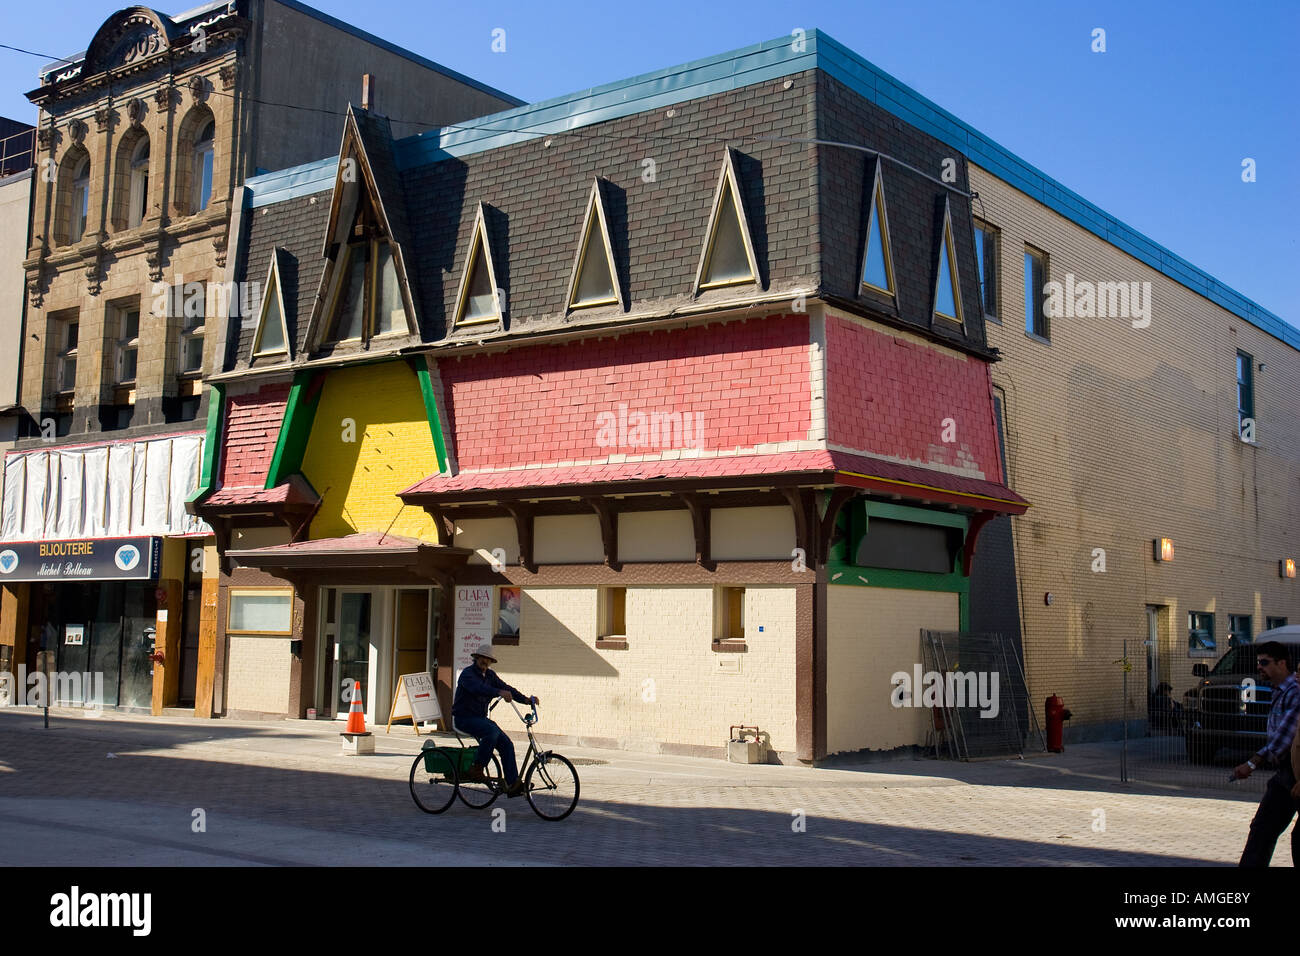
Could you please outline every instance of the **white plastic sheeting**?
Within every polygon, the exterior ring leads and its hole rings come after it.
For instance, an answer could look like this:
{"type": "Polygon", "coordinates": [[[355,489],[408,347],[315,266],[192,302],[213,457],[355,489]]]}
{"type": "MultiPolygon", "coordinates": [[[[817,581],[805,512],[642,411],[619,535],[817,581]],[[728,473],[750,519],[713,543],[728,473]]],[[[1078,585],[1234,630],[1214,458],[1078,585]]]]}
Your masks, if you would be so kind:
{"type": "Polygon", "coordinates": [[[0,539],[19,540],[140,535],[177,535],[210,533],[207,524],[185,513],[185,502],[197,489],[200,476],[203,436],[191,435],[108,445],[11,454],[5,458],[3,497],[0,501],[0,539]]]}

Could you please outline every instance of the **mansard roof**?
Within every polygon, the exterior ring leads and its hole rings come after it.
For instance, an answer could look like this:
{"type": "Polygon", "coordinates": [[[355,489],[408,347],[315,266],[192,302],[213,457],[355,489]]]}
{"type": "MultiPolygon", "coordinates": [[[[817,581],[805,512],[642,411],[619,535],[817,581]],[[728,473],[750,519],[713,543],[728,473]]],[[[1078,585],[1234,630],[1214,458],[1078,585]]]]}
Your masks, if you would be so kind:
{"type": "MultiPolygon", "coordinates": [[[[821,31],[809,29],[793,40],[788,35],[741,49],[494,114],[463,124],[409,137],[393,144],[397,166],[403,173],[452,160],[471,167],[482,153],[500,153],[505,147],[530,144],[536,156],[565,139],[611,135],[618,130],[672,134],[698,135],[699,112],[682,109],[757,86],[783,100],[781,111],[811,120],[797,136],[872,146],[872,136],[885,135],[875,148],[898,157],[939,146],[942,157],[957,160],[958,187],[966,183],[966,158],[1106,242],[1293,347],[1300,348],[1300,330],[1090,202],[821,31]],[[821,73],[815,106],[808,102],[808,86],[799,79],[812,70],[821,73]],[[863,130],[861,116],[870,114],[870,129],[863,130]]],[[[859,177],[850,151],[808,145],[816,153],[821,191],[814,215],[821,220],[821,261],[812,263],[843,292],[858,277],[844,278],[861,246],[843,239],[853,229],[825,221],[848,190],[833,177],[843,174],[859,177]]],[[[259,177],[249,182],[254,207],[327,189],[333,177],[333,159],[259,177]]],[[[967,284],[978,281],[969,262],[968,203],[957,193],[952,200],[962,285],[965,301],[978,301],[967,284]]],[[[741,151],[756,151],[744,137],[780,135],[763,126],[769,114],[757,110],[728,131],[741,151]]],[[[653,158],[662,171],[668,151],[658,149],[661,140],[628,140],[624,164],[640,170],[642,161],[653,158]]],[[[885,169],[891,216],[897,219],[892,194],[904,185],[887,161],[885,169]]],[[[901,223],[893,223],[895,244],[904,240],[925,246],[928,237],[909,237],[901,223]]],[[[942,167],[923,163],[916,167],[938,176],[942,167]]],[[[770,168],[764,169],[766,195],[772,196],[770,168]]],[[[628,176],[608,178],[627,189],[628,176]]],[[[630,289],[633,302],[647,291],[630,289]]],[[[909,291],[904,309],[914,300],[909,291]]]]}
{"type": "MultiPolygon", "coordinates": [[[[387,122],[356,108],[350,114],[396,238],[399,234],[419,327],[419,347],[509,339],[578,328],[626,327],[637,322],[737,308],[793,309],[797,300],[824,296],[847,308],[982,353],[985,348],[982,319],[973,318],[964,329],[933,328],[931,305],[932,251],[937,245],[934,205],[952,192],[961,282],[977,282],[964,162],[953,189],[915,170],[938,169],[951,150],[922,133],[901,136],[887,112],[838,86],[819,69],[789,76],[790,84],[757,82],[590,125],[578,132],[502,143],[458,154],[426,151],[424,136],[393,142],[387,122]],[[723,167],[734,171],[758,274],[758,282],[697,290],[698,271],[723,167]],[[600,180],[622,307],[578,310],[568,308],[575,252],[587,214],[593,180],[600,180]],[[886,185],[899,286],[896,307],[860,295],[858,279],[875,162],[887,163],[886,185]],[[484,213],[504,322],[454,327],[457,301],[480,205],[484,213]],[[813,128],[860,150],[807,142],[813,128]],[[833,106],[843,115],[827,116],[826,102],[846,96],[853,102],[833,106]]],[[[240,275],[260,279],[266,272],[271,248],[281,247],[299,263],[297,297],[285,292],[296,365],[313,361],[303,339],[320,283],[322,255],[338,186],[338,163],[323,162],[262,177],[249,183],[248,236],[240,248],[240,275]]],[[[247,369],[252,330],[242,332],[229,370],[247,369]]],[[[978,302],[978,290],[962,288],[963,299],[978,302]]]]}

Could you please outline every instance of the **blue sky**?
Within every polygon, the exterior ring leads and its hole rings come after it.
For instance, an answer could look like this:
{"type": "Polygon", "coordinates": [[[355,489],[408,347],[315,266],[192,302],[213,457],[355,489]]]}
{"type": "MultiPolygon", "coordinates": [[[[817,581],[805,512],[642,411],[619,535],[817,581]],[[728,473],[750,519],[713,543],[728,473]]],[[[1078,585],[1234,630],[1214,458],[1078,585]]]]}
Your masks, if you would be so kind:
{"type": "MultiPolygon", "coordinates": [[[[1300,326],[1300,291],[1297,287],[1300,129],[1294,102],[1300,74],[1294,39],[1300,35],[1300,3],[1270,0],[1245,7],[1209,2],[1015,2],[932,0],[924,4],[862,2],[792,4],[767,0],[674,0],[593,6],[562,2],[445,3],[440,0],[314,0],[317,8],[528,101],[543,99],[786,35],[794,28],[820,28],[1075,191],[1291,323],[1300,326]],[[1106,53],[1091,52],[1093,29],[1106,30],[1106,53]],[[1256,160],[1256,182],[1242,182],[1242,160],[1256,160]],[[506,52],[492,52],[492,30],[505,29],[506,52]]],[[[50,0],[8,7],[3,43],[61,56],[83,49],[100,23],[122,3],[97,0],[50,0]]],[[[36,112],[22,95],[36,86],[37,58],[0,49],[0,115],[33,122],[36,112]]],[[[175,14],[196,4],[184,2],[160,9],[175,14]]]]}

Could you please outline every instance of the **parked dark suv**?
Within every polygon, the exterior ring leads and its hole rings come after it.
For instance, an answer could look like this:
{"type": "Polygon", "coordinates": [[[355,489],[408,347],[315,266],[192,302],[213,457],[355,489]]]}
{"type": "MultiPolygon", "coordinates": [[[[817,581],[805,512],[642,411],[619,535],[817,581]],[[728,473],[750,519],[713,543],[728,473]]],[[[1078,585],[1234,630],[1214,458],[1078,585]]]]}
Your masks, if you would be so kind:
{"type": "MultiPolygon", "coordinates": [[[[1238,645],[1232,648],[1206,673],[1204,664],[1197,664],[1193,671],[1200,677],[1199,683],[1184,695],[1182,717],[1188,756],[1193,763],[1203,764],[1211,762],[1218,751],[1224,748],[1246,752],[1258,751],[1267,738],[1266,725],[1272,699],[1272,687],[1259,681],[1257,664],[1258,644],[1279,637],[1269,637],[1266,632],[1256,638],[1258,643],[1238,645]]],[[[1287,634],[1288,639],[1280,641],[1289,648],[1293,666],[1300,657],[1300,645],[1293,634],[1287,634]]]]}

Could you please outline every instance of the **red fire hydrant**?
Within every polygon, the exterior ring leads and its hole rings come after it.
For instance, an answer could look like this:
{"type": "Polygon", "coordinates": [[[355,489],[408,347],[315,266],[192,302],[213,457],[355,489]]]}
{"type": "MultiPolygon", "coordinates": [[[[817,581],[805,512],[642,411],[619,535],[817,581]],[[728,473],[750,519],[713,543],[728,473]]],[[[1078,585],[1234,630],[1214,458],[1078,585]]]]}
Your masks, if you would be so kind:
{"type": "Polygon", "coordinates": [[[1071,718],[1071,712],[1064,707],[1063,699],[1054,694],[1045,700],[1045,706],[1047,733],[1047,746],[1049,751],[1060,753],[1064,751],[1063,740],[1063,723],[1071,718]]]}

